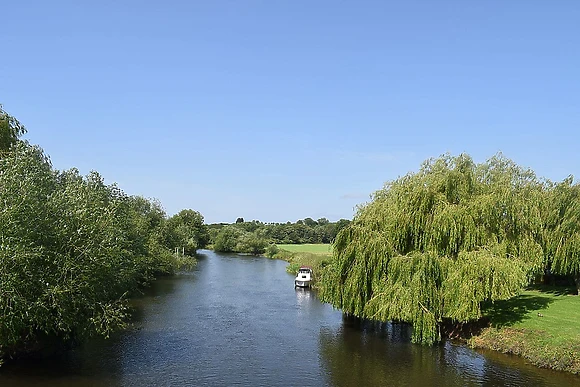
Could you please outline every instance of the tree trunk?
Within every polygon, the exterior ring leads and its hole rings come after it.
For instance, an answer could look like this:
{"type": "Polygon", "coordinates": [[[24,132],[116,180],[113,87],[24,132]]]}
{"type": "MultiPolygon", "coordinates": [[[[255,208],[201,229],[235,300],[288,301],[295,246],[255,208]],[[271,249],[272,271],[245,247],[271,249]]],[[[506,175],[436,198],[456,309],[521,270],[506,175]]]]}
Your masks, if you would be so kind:
{"type": "Polygon", "coordinates": [[[577,293],[580,297],[580,273],[578,273],[574,275],[574,278],[577,290],[577,293]]]}

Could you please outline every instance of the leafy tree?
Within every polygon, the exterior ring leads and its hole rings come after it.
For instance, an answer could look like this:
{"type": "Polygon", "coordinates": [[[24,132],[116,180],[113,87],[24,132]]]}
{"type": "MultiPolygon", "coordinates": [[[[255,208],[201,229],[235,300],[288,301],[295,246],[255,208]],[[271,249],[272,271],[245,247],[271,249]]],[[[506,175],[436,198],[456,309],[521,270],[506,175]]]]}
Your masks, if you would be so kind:
{"type": "Polygon", "coordinates": [[[26,131],[25,127],[16,119],[3,110],[1,103],[0,106],[0,152],[6,151],[11,147],[16,144],[18,140],[26,131]]]}
{"type": "Polygon", "coordinates": [[[573,178],[571,175],[561,183],[553,186],[549,193],[549,199],[546,206],[546,227],[545,227],[547,246],[547,264],[548,268],[552,273],[572,276],[575,282],[578,294],[580,295],[580,186],[577,184],[573,184],[573,178]]]}
{"type": "Polygon", "coordinates": [[[438,326],[444,319],[460,322],[481,318],[481,302],[510,298],[519,292],[537,272],[541,272],[544,264],[541,209],[544,202],[544,186],[530,170],[523,169],[499,154],[481,165],[476,165],[468,155],[446,156],[425,162],[418,173],[411,173],[387,184],[374,194],[371,202],[360,207],[352,223],[338,234],[334,247],[334,259],[326,271],[321,294],[323,299],[350,314],[381,321],[402,320],[413,324],[413,341],[430,344],[440,339],[438,326]]]}
{"type": "Polygon", "coordinates": [[[124,230],[127,237],[128,249],[135,254],[135,265],[140,267],[136,270],[140,273],[139,283],[146,283],[152,280],[156,275],[170,273],[179,267],[171,253],[175,244],[179,243],[179,237],[175,235],[169,227],[165,212],[159,202],[146,199],[140,196],[130,196],[123,201],[124,230]]]}
{"type": "MultiPolygon", "coordinates": [[[[167,245],[169,230],[165,214],[158,203],[139,197],[129,197],[115,185],[106,185],[97,171],[82,177],[76,169],[61,172],[53,170],[48,158],[40,148],[17,139],[25,131],[18,122],[0,111],[0,136],[2,140],[0,162],[0,327],[0,358],[42,344],[42,338],[77,339],[96,334],[107,335],[114,329],[124,326],[128,312],[126,301],[127,295],[152,279],[155,274],[173,271],[176,263],[167,245]]],[[[195,211],[185,210],[174,221],[180,228],[178,237],[195,238],[196,246],[202,245],[208,239],[201,215],[195,211]]]]}
{"type": "Polygon", "coordinates": [[[239,238],[243,234],[243,230],[241,230],[233,226],[224,226],[219,232],[214,242],[214,250],[220,252],[235,252],[237,247],[239,238]]]}
{"type": "Polygon", "coordinates": [[[184,248],[187,255],[194,255],[197,249],[204,248],[209,241],[209,231],[205,225],[203,216],[198,212],[190,209],[186,209],[179,212],[168,220],[168,228],[172,236],[168,242],[168,247],[172,248],[184,248]]]}
{"type": "Polygon", "coordinates": [[[246,232],[239,236],[236,246],[235,251],[244,253],[253,254],[263,254],[266,250],[268,243],[266,239],[260,237],[255,233],[248,233],[246,232]]]}
{"type": "Polygon", "coordinates": [[[45,253],[46,247],[54,244],[51,221],[52,215],[47,201],[54,191],[56,185],[50,164],[40,148],[23,143],[17,143],[10,152],[0,159],[0,202],[2,206],[0,213],[0,308],[0,359],[4,353],[10,351],[23,341],[27,341],[33,337],[38,326],[45,327],[50,311],[38,301],[51,286],[52,258],[45,253]]]}
{"type": "Polygon", "coordinates": [[[303,222],[305,225],[311,228],[312,228],[318,225],[318,223],[314,220],[313,219],[308,217],[309,218],[305,218],[303,222]]]}
{"type": "MultiPolygon", "coordinates": [[[[317,221],[308,218],[304,220],[300,220],[295,223],[273,223],[265,224],[256,220],[250,222],[236,223],[232,225],[246,232],[258,234],[260,238],[264,238],[270,243],[292,244],[303,243],[331,243],[335,238],[338,231],[351,221],[343,219],[335,223],[329,222],[326,218],[322,218],[317,221]]],[[[227,224],[213,224],[208,226],[210,234],[210,240],[214,243],[219,232],[227,224]]]]}
{"type": "Polygon", "coordinates": [[[336,236],[341,230],[349,225],[351,221],[346,219],[340,219],[340,220],[336,222],[333,238],[333,240],[336,236]]]}

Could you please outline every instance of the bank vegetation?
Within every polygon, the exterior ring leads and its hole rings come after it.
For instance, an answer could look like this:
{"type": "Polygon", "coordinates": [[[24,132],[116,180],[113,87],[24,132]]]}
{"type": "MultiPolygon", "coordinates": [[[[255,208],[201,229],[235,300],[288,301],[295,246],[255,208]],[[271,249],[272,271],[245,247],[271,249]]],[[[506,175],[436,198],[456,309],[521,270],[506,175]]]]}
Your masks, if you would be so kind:
{"type": "Polygon", "coordinates": [[[0,107],[0,359],[36,352],[54,344],[69,344],[94,335],[106,335],[125,326],[129,312],[127,298],[159,275],[174,273],[182,265],[191,265],[196,249],[204,246],[210,238],[200,213],[192,210],[185,210],[169,218],[158,202],[138,196],[129,196],[114,184],[107,184],[97,171],[84,176],[75,169],[60,171],[53,168],[49,158],[40,147],[21,139],[26,130],[22,124],[0,107]]]}
{"type": "Polygon", "coordinates": [[[372,320],[409,322],[413,327],[412,341],[431,345],[442,339],[441,326],[478,321],[482,316],[482,305],[510,299],[544,276],[557,274],[566,277],[580,291],[580,188],[571,177],[557,183],[537,177],[532,170],[523,168],[499,154],[480,164],[476,164],[469,155],[464,154],[457,156],[446,155],[425,161],[419,170],[389,182],[372,196],[372,200],[360,206],[351,224],[339,232],[334,243],[333,258],[324,270],[320,288],[320,298],[351,315],[372,320]]]}

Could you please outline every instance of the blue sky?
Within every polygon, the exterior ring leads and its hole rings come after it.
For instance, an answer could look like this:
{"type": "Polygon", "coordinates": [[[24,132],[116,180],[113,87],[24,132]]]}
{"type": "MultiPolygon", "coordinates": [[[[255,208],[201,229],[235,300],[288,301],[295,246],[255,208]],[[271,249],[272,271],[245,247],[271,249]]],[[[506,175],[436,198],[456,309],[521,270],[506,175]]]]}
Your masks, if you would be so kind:
{"type": "Polygon", "coordinates": [[[479,163],[498,152],[554,181],[580,174],[579,128],[580,117],[580,1],[385,1],[254,1],[37,1],[19,0],[2,4],[0,80],[0,104],[29,128],[26,139],[43,147],[57,169],[76,167],[85,174],[94,169],[128,193],[159,199],[170,216],[185,207],[200,211],[208,222],[234,222],[237,217],[273,222],[293,221],[307,217],[352,218],[353,208],[388,181],[418,169],[423,160],[446,153],[468,153],[479,163]]]}

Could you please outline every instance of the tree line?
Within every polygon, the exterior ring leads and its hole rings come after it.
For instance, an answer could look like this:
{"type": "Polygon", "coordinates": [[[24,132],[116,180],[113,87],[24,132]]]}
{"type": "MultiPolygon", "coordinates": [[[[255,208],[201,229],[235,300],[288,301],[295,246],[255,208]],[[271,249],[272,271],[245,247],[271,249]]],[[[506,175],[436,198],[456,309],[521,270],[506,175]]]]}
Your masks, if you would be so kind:
{"type": "Polygon", "coordinates": [[[338,232],[349,224],[350,220],[342,219],[336,222],[331,222],[324,217],[317,220],[310,218],[301,219],[295,222],[279,223],[265,223],[255,220],[246,223],[243,218],[238,218],[234,224],[209,224],[210,241],[215,251],[224,252],[235,252],[257,254],[263,254],[273,244],[333,243],[338,232]]]}
{"type": "Polygon", "coordinates": [[[125,194],[118,186],[105,184],[103,177],[95,171],[83,176],[75,169],[60,171],[53,168],[48,157],[40,147],[21,139],[26,130],[22,124],[3,110],[0,104],[0,358],[39,349],[49,340],[64,342],[81,339],[93,335],[108,335],[114,330],[124,326],[128,314],[127,297],[158,275],[172,273],[182,265],[194,262],[182,254],[191,255],[209,242],[209,234],[199,211],[185,210],[169,218],[157,201],[125,194]]]}
{"type": "Polygon", "coordinates": [[[531,170],[523,168],[499,154],[480,164],[476,164],[469,155],[463,154],[456,157],[448,155],[426,161],[417,173],[411,173],[385,184],[384,188],[374,193],[371,201],[360,206],[351,224],[338,233],[335,241],[333,259],[324,271],[321,283],[321,298],[351,315],[382,321],[405,321],[413,324],[413,341],[430,344],[440,340],[440,327],[446,323],[461,323],[480,319],[482,305],[487,302],[511,298],[526,286],[542,277],[561,275],[575,283],[580,294],[580,186],[570,177],[558,183],[540,178],[531,170]]]}

